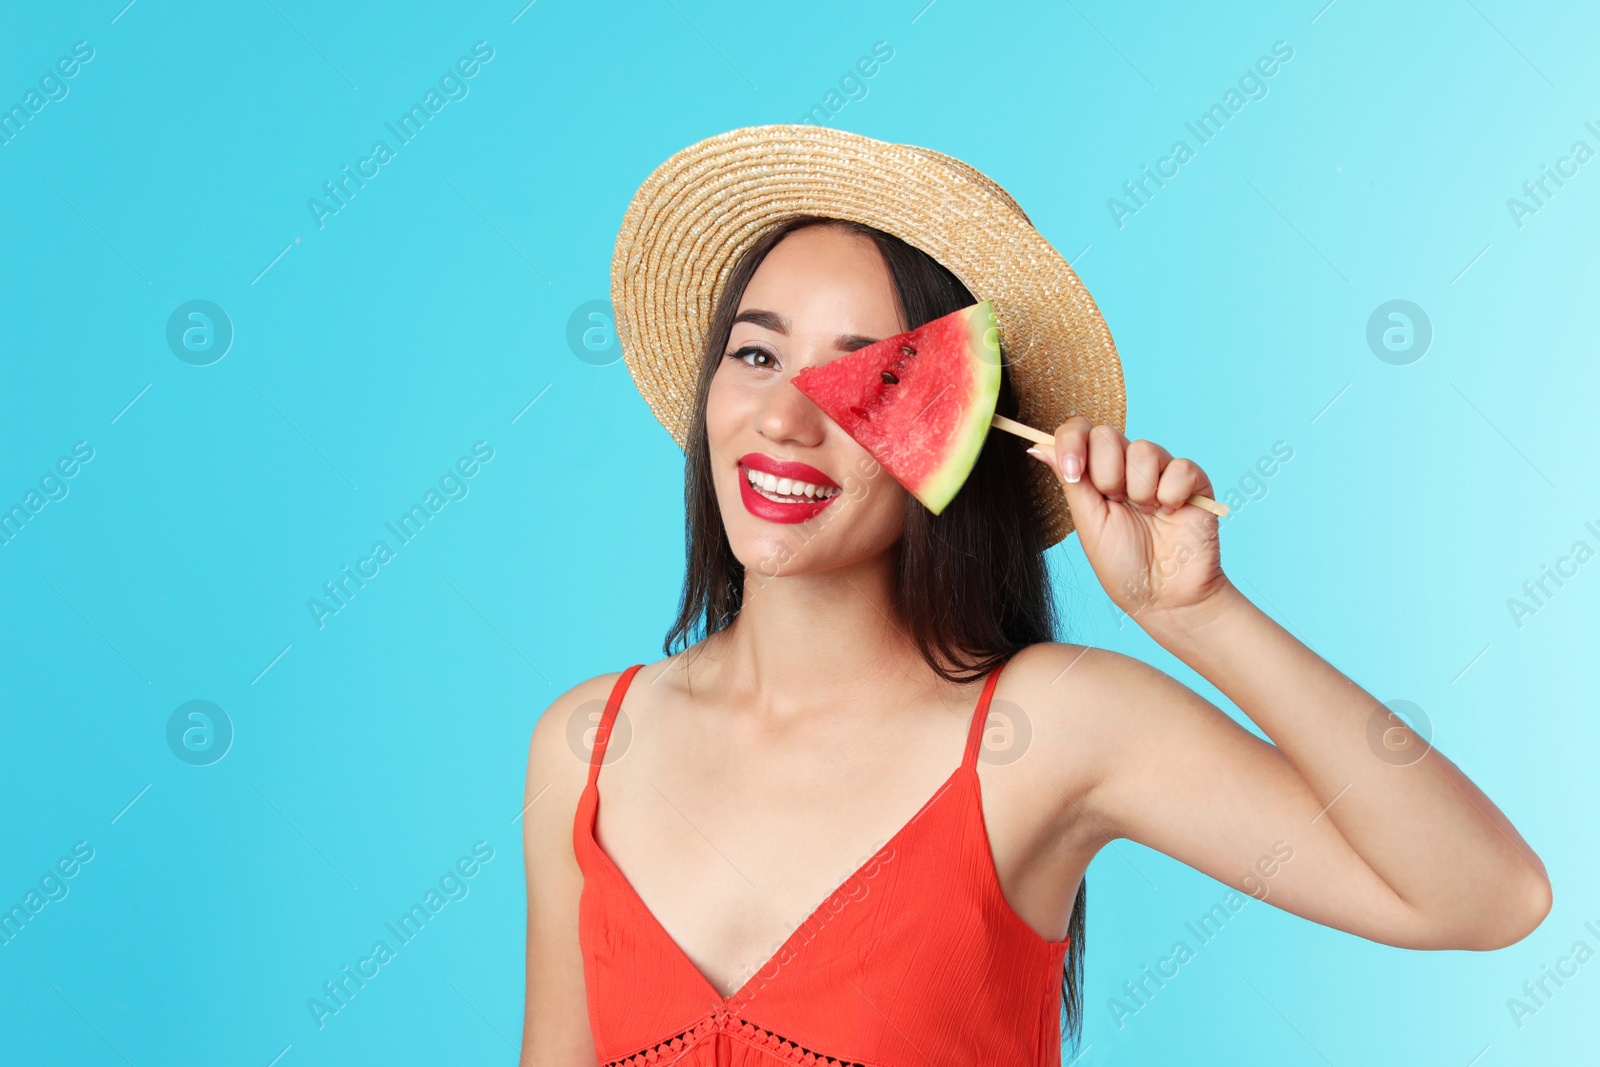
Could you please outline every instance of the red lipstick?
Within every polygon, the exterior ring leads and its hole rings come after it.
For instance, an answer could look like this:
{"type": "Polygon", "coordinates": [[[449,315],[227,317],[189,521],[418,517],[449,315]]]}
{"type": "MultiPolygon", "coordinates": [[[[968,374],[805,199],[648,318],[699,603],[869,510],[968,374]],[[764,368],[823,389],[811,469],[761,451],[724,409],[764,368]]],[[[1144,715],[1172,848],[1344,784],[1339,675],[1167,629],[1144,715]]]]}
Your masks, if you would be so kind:
{"type": "Polygon", "coordinates": [[[758,492],[749,480],[748,471],[752,470],[779,478],[814,485],[821,489],[840,489],[833,480],[815,468],[800,462],[779,460],[760,453],[750,453],[739,458],[737,469],[741,499],[748,512],[759,518],[778,523],[798,523],[817,515],[833,502],[841,493],[836,491],[830,496],[819,499],[802,497],[793,502],[776,501],[758,492]]]}

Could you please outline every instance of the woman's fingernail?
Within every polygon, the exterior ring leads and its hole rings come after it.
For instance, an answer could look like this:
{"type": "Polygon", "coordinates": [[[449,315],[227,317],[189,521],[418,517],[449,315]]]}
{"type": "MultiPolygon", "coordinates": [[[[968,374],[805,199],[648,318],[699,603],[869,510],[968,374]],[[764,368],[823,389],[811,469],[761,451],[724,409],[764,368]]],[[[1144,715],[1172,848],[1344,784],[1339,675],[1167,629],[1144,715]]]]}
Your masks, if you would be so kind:
{"type": "Polygon", "coordinates": [[[1040,451],[1035,445],[1026,450],[1027,454],[1031,455],[1043,462],[1048,462],[1042,451],[1040,451]]]}
{"type": "Polygon", "coordinates": [[[1070,483],[1075,483],[1079,481],[1082,471],[1082,460],[1075,452],[1068,452],[1062,461],[1063,470],[1066,481],[1070,483]]]}

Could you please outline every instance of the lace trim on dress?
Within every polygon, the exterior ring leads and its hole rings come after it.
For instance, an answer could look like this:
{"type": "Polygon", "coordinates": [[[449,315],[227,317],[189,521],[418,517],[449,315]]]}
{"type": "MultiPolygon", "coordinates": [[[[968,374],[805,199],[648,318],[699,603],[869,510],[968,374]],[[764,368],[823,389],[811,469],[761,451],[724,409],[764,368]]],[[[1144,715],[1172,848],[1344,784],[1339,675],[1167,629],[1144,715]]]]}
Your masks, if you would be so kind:
{"type": "Polygon", "coordinates": [[[753,1047],[774,1053],[783,1060],[808,1067],[876,1067],[876,1065],[836,1058],[807,1049],[794,1042],[741,1018],[713,1013],[683,1032],[629,1056],[607,1062],[603,1067],[642,1067],[646,1065],[669,1064],[714,1033],[723,1031],[753,1047]]]}

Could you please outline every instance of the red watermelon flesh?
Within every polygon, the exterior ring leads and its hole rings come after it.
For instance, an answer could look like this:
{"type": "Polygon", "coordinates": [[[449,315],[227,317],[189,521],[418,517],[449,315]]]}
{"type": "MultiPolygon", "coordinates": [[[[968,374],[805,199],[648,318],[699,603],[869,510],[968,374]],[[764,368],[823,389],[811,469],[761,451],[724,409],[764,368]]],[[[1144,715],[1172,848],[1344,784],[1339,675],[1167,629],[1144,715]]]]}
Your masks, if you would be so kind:
{"type": "Polygon", "coordinates": [[[989,301],[984,301],[820,365],[803,369],[793,377],[794,385],[875,458],[881,466],[936,515],[944,509],[968,477],[985,440],[996,405],[1002,375],[997,325],[989,301]]]}

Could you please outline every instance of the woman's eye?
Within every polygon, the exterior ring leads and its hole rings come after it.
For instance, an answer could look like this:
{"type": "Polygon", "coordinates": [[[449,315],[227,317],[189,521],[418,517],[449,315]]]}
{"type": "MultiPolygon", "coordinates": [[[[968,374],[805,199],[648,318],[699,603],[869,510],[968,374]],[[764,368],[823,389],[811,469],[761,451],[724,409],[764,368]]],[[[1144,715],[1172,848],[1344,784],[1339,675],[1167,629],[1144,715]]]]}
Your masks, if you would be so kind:
{"type": "Polygon", "coordinates": [[[751,345],[741,347],[729,354],[728,358],[744,361],[751,366],[769,368],[775,364],[775,359],[772,354],[764,349],[751,345]],[[760,357],[767,362],[752,362],[746,357],[760,357]]]}

